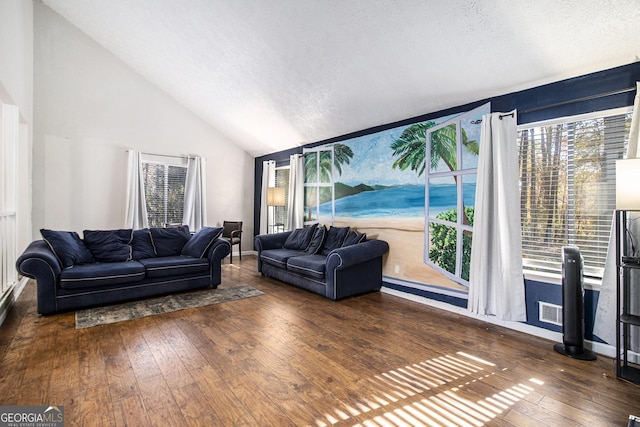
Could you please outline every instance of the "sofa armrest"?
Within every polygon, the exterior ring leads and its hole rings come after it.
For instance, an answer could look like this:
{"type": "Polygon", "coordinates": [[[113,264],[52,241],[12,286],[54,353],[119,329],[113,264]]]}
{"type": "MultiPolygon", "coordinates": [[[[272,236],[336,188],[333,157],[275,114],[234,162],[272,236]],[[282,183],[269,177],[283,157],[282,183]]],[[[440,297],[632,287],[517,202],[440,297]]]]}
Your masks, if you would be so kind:
{"type": "Polygon", "coordinates": [[[16,268],[19,273],[25,276],[36,280],[38,313],[43,314],[51,314],[57,312],[57,308],[56,297],[58,289],[59,280],[62,268],[54,253],[52,252],[47,243],[42,240],[36,240],[29,245],[16,261],[16,268]]]}
{"type": "Polygon", "coordinates": [[[217,238],[211,245],[207,252],[207,257],[211,263],[215,262],[219,262],[226,257],[230,253],[231,249],[231,245],[227,239],[221,238],[217,238]]]}
{"type": "Polygon", "coordinates": [[[344,269],[354,265],[362,263],[382,256],[388,252],[389,247],[387,242],[380,240],[368,240],[364,242],[336,249],[330,252],[327,258],[327,273],[334,270],[344,269]]]}
{"type": "Polygon", "coordinates": [[[258,253],[259,256],[261,251],[271,249],[277,249],[282,248],[287,239],[292,232],[293,231],[289,231],[272,234],[265,234],[257,235],[254,239],[254,248],[258,253]]]}
{"type": "Polygon", "coordinates": [[[364,293],[379,290],[382,284],[382,256],[388,252],[388,243],[380,240],[371,240],[365,242],[333,250],[328,254],[326,262],[326,281],[325,296],[333,300],[364,293]]]}
{"type": "Polygon", "coordinates": [[[19,273],[30,278],[36,279],[37,281],[49,279],[56,282],[62,270],[61,266],[55,255],[51,250],[47,243],[42,240],[36,240],[28,245],[24,252],[20,255],[16,261],[16,268],[19,273]]]}

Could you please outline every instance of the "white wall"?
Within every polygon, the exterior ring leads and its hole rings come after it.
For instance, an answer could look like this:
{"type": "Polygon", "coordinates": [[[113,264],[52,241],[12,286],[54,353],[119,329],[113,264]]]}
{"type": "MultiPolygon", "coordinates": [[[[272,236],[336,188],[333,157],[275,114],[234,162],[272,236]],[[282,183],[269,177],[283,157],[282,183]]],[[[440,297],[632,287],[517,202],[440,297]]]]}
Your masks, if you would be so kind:
{"type": "Polygon", "coordinates": [[[208,225],[219,225],[224,220],[244,220],[243,250],[252,249],[253,187],[253,157],[146,80],[63,18],[41,3],[36,1],[34,27],[34,118],[34,230],[45,228],[72,230],[117,228],[124,226],[127,149],[136,149],[149,153],[172,155],[198,154],[206,158],[208,225]]]}
{"type": "Polygon", "coordinates": [[[15,205],[17,229],[16,234],[18,255],[25,248],[32,239],[31,231],[32,227],[31,208],[31,161],[33,118],[33,1],[17,0],[0,0],[0,102],[18,106],[20,118],[18,149],[16,155],[16,196],[15,205]]]}

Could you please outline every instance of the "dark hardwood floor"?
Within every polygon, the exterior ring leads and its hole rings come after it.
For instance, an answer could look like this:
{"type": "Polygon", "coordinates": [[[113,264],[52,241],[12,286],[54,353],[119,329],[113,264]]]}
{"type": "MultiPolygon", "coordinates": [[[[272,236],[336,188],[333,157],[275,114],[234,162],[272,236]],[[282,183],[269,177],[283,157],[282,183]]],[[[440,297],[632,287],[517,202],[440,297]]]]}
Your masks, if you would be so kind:
{"type": "Polygon", "coordinates": [[[223,287],[249,283],[265,295],[220,304],[80,330],[75,329],[73,313],[44,317],[35,314],[35,285],[30,282],[0,329],[0,405],[64,405],[67,426],[181,426],[185,425],[204,426],[320,426],[343,425],[382,426],[427,425],[456,426],[626,426],[629,414],[640,415],[640,387],[615,378],[613,360],[600,356],[596,362],[575,361],[553,352],[552,342],[452,314],[386,294],[375,293],[336,302],[258,275],[255,257],[247,256],[223,266],[223,287]]]}

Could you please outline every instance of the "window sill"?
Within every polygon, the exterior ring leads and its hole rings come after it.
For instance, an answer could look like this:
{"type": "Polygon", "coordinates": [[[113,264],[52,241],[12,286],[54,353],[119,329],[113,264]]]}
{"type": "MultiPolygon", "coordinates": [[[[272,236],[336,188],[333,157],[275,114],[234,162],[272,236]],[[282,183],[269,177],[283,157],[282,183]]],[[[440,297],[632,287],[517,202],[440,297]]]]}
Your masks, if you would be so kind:
{"type": "MultiPolygon", "coordinates": [[[[535,281],[557,285],[562,285],[562,275],[554,273],[549,273],[524,269],[524,276],[525,280],[535,281]]],[[[584,288],[592,290],[600,290],[601,286],[601,278],[584,277],[584,288]]]]}

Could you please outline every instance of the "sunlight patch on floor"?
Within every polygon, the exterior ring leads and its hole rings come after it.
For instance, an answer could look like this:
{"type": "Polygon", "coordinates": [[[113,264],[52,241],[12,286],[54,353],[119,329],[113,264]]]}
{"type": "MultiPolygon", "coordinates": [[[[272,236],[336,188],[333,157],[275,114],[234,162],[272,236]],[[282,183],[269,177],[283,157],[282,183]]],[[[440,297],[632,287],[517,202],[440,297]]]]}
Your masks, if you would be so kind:
{"type": "Polygon", "coordinates": [[[463,352],[459,352],[454,355],[448,355],[421,362],[382,373],[366,381],[380,391],[380,396],[370,396],[361,402],[334,409],[334,413],[326,413],[323,419],[317,419],[315,424],[319,427],[324,427],[352,420],[355,426],[368,427],[437,426],[453,427],[466,426],[470,427],[483,426],[534,391],[535,386],[544,385],[542,381],[531,378],[527,384],[515,384],[490,396],[473,400],[467,396],[479,393],[468,388],[496,374],[494,363],[463,352]],[[449,385],[449,388],[434,395],[427,397],[425,393],[449,385]],[[361,420],[369,411],[371,418],[361,420]],[[403,405],[395,409],[390,406],[403,405]]]}

